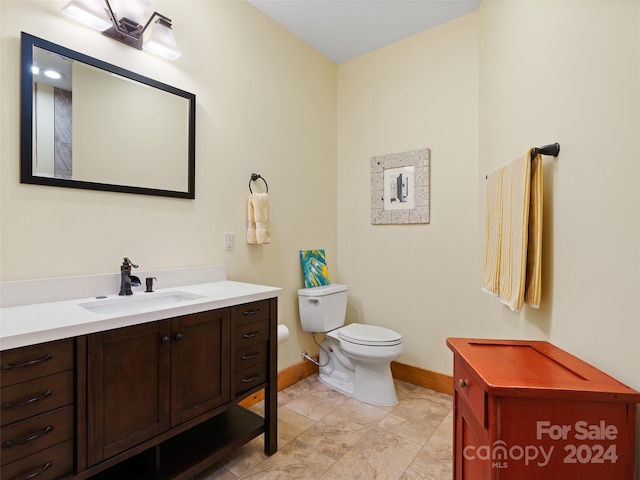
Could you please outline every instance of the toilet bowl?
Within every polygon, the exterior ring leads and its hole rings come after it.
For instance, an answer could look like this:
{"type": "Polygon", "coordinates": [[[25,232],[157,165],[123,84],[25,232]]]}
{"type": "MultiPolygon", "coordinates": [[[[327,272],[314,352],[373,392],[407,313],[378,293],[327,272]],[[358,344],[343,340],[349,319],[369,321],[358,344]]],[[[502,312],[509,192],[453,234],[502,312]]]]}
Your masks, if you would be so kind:
{"type": "Polygon", "coordinates": [[[346,309],[347,287],[343,285],[329,285],[298,290],[302,330],[325,334],[320,348],[319,369],[319,380],[328,386],[361,401],[376,405],[393,405],[398,402],[390,367],[391,361],[397,359],[404,350],[402,337],[399,333],[387,328],[372,325],[355,323],[344,326],[346,309]]]}

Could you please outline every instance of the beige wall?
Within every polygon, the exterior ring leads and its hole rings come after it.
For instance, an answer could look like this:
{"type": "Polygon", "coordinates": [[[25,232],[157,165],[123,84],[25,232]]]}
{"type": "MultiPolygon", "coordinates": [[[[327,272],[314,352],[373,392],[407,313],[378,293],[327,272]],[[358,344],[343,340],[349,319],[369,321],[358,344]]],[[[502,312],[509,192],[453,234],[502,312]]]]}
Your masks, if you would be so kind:
{"type": "MultiPolygon", "coordinates": [[[[558,159],[547,158],[544,163],[545,173],[543,304],[540,311],[525,310],[522,315],[514,315],[485,297],[479,305],[488,333],[548,339],[636,388],[640,389],[640,315],[632,299],[640,295],[640,165],[638,161],[637,144],[640,127],[640,2],[486,2],[481,5],[480,116],[479,166],[481,172],[487,172],[527,147],[557,141],[562,145],[558,159]]],[[[485,206],[480,198],[481,213],[485,206]]]]}
{"type": "Polygon", "coordinates": [[[229,278],[282,286],[281,319],[293,330],[290,341],[282,345],[280,369],[297,362],[301,349],[313,349],[306,333],[298,331],[296,290],[302,283],[297,253],[301,248],[326,248],[333,280],[350,285],[349,320],[394,327],[404,335],[407,349],[399,360],[438,372],[451,373],[451,356],[443,343],[448,335],[548,339],[634,387],[640,389],[640,321],[634,301],[640,291],[640,169],[636,145],[640,122],[640,5],[636,2],[483,2],[479,11],[336,67],[245,2],[158,2],[155,8],[173,18],[183,57],[167,63],[105,38],[58,15],[63,2],[1,1],[1,34],[2,280],[112,272],[126,254],[148,269],[219,263],[229,265],[229,278]],[[197,199],[190,201],[19,185],[18,74],[20,29],[198,94],[197,199]],[[563,146],[559,159],[545,159],[544,301],[541,310],[512,313],[479,289],[484,230],[484,175],[529,147],[557,141],[563,146]],[[431,149],[431,224],[375,227],[370,224],[369,157],[427,147],[431,149]],[[249,248],[244,242],[246,185],[252,171],[264,174],[269,183],[273,209],[273,245],[249,248]],[[236,232],[236,250],[224,253],[222,242],[224,231],[236,232]]]}
{"type": "Polygon", "coordinates": [[[640,317],[635,300],[640,294],[640,163],[637,149],[640,121],[640,3],[619,1],[590,2],[484,1],[477,12],[338,66],[338,239],[340,280],[351,285],[349,314],[352,320],[392,327],[404,334],[406,349],[400,361],[451,374],[451,355],[444,345],[446,336],[547,339],[635,388],[640,389],[640,317]],[[541,309],[514,313],[480,289],[485,215],[485,175],[529,148],[558,141],[562,145],[559,158],[545,157],[543,300],[541,309]],[[369,157],[425,147],[431,148],[431,221],[430,225],[372,226],[369,220],[369,157]]]}
{"type": "Polygon", "coordinates": [[[479,304],[477,206],[479,182],[477,150],[478,115],[478,17],[469,15],[338,66],[338,77],[338,252],[339,280],[350,285],[348,320],[391,327],[403,334],[406,347],[400,361],[440,372],[451,373],[451,358],[444,342],[446,335],[481,335],[477,308],[479,304]],[[419,149],[428,147],[431,151],[430,225],[370,225],[370,157],[419,149]]]}
{"type": "MultiPolygon", "coordinates": [[[[480,124],[479,164],[482,173],[498,166],[503,158],[533,144],[557,141],[562,144],[559,158],[545,161],[543,304],[540,310],[513,315],[487,298],[479,305],[487,331],[506,337],[512,336],[548,339],[634,388],[640,389],[640,315],[634,300],[640,293],[640,165],[637,145],[640,126],[640,3],[619,1],[583,2],[487,2],[481,5],[480,124]]],[[[636,459],[640,459],[640,445],[638,441],[636,459]]],[[[640,460],[636,475],[640,478],[640,460]]]]}
{"type": "Polygon", "coordinates": [[[640,389],[640,318],[631,299],[640,295],[640,164],[637,153],[640,112],[640,4],[636,2],[485,2],[479,11],[338,66],[338,224],[339,278],[351,286],[350,311],[353,320],[393,327],[404,334],[407,348],[400,360],[440,372],[451,373],[451,357],[444,345],[446,335],[547,339],[640,389]],[[558,141],[562,145],[559,158],[545,157],[545,214],[543,303],[541,309],[514,313],[480,290],[484,228],[484,175],[530,147],[558,141]],[[423,147],[431,148],[431,221],[430,225],[372,226],[369,219],[369,157],[423,147]]]}
{"type": "Polygon", "coordinates": [[[300,351],[314,347],[308,335],[297,332],[297,289],[303,285],[298,256],[299,249],[326,248],[331,269],[336,269],[336,66],[244,1],[154,1],[154,9],[174,19],[174,31],[184,55],[172,63],[118,43],[64,17],[59,11],[67,1],[0,1],[0,47],[1,277],[2,281],[117,272],[123,256],[128,256],[146,270],[226,263],[230,279],[284,287],[279,307],[280,319],[292,329],[290,340],[280,346],[280,369],[300,361],[300,351]],[[197,97],[196,200],[186,200],[19,184],[19,98],[20,30],[194,93],[197,97]],[[272,245],[250,247],[245,243],[247,187],[251,172],[261,173],[268,181],[272,208],[272,245]],[[235,232],[235,251],[224,252],[224,232],[235,232]]]}

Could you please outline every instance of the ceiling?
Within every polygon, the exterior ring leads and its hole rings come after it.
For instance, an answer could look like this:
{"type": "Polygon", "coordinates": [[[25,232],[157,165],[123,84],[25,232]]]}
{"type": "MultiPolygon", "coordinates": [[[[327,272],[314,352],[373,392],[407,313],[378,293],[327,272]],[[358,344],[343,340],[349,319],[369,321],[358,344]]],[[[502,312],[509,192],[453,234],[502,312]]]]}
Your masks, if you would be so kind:
{"type": "Polygon", "coordinates": [[[248,0],[252,4],[285,28],[337,64],[344,62],[376,49],[390,44],[476,10],[481,0],[248,0]]]}

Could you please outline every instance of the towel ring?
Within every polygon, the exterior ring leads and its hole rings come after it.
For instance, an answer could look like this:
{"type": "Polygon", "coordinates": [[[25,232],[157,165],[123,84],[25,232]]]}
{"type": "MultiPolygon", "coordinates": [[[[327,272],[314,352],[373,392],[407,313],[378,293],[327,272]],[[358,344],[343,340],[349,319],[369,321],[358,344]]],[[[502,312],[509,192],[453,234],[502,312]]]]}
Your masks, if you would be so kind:
{"type": "Polygon", "coordinates": [[[249,187],[250,193],[253,193],[251,187],[251,182],[260,179],[264,182],[266,189],[266,193],[268,193],[268,185],[266,181],[261,175],[254,173],[252,173],[251,176],[249,183],[249,187]]]}

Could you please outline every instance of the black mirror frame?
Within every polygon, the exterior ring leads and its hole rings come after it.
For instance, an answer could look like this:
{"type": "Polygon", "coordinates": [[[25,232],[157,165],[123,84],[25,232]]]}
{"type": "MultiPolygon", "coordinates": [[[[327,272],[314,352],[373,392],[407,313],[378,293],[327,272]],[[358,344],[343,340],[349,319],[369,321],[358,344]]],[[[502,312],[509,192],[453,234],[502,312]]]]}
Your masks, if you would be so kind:
{"type": "Polygon", "coordinates": [[[195,94],[190,93],[69,49],[21,31],[21,98],[20,102],[21,118],[21,174],[20,183],[128,193],[194,199],[195,195],[195,94]],[[178,191],[93,182],[34,176],[32,171],[33,155],[32,135],[33,121],[33,81],[31,69],[33,62],[33,47],[39,47],[98,68],[162,90],[180,96],[189,101],[188,158],[188,191],[178,191]]]}

